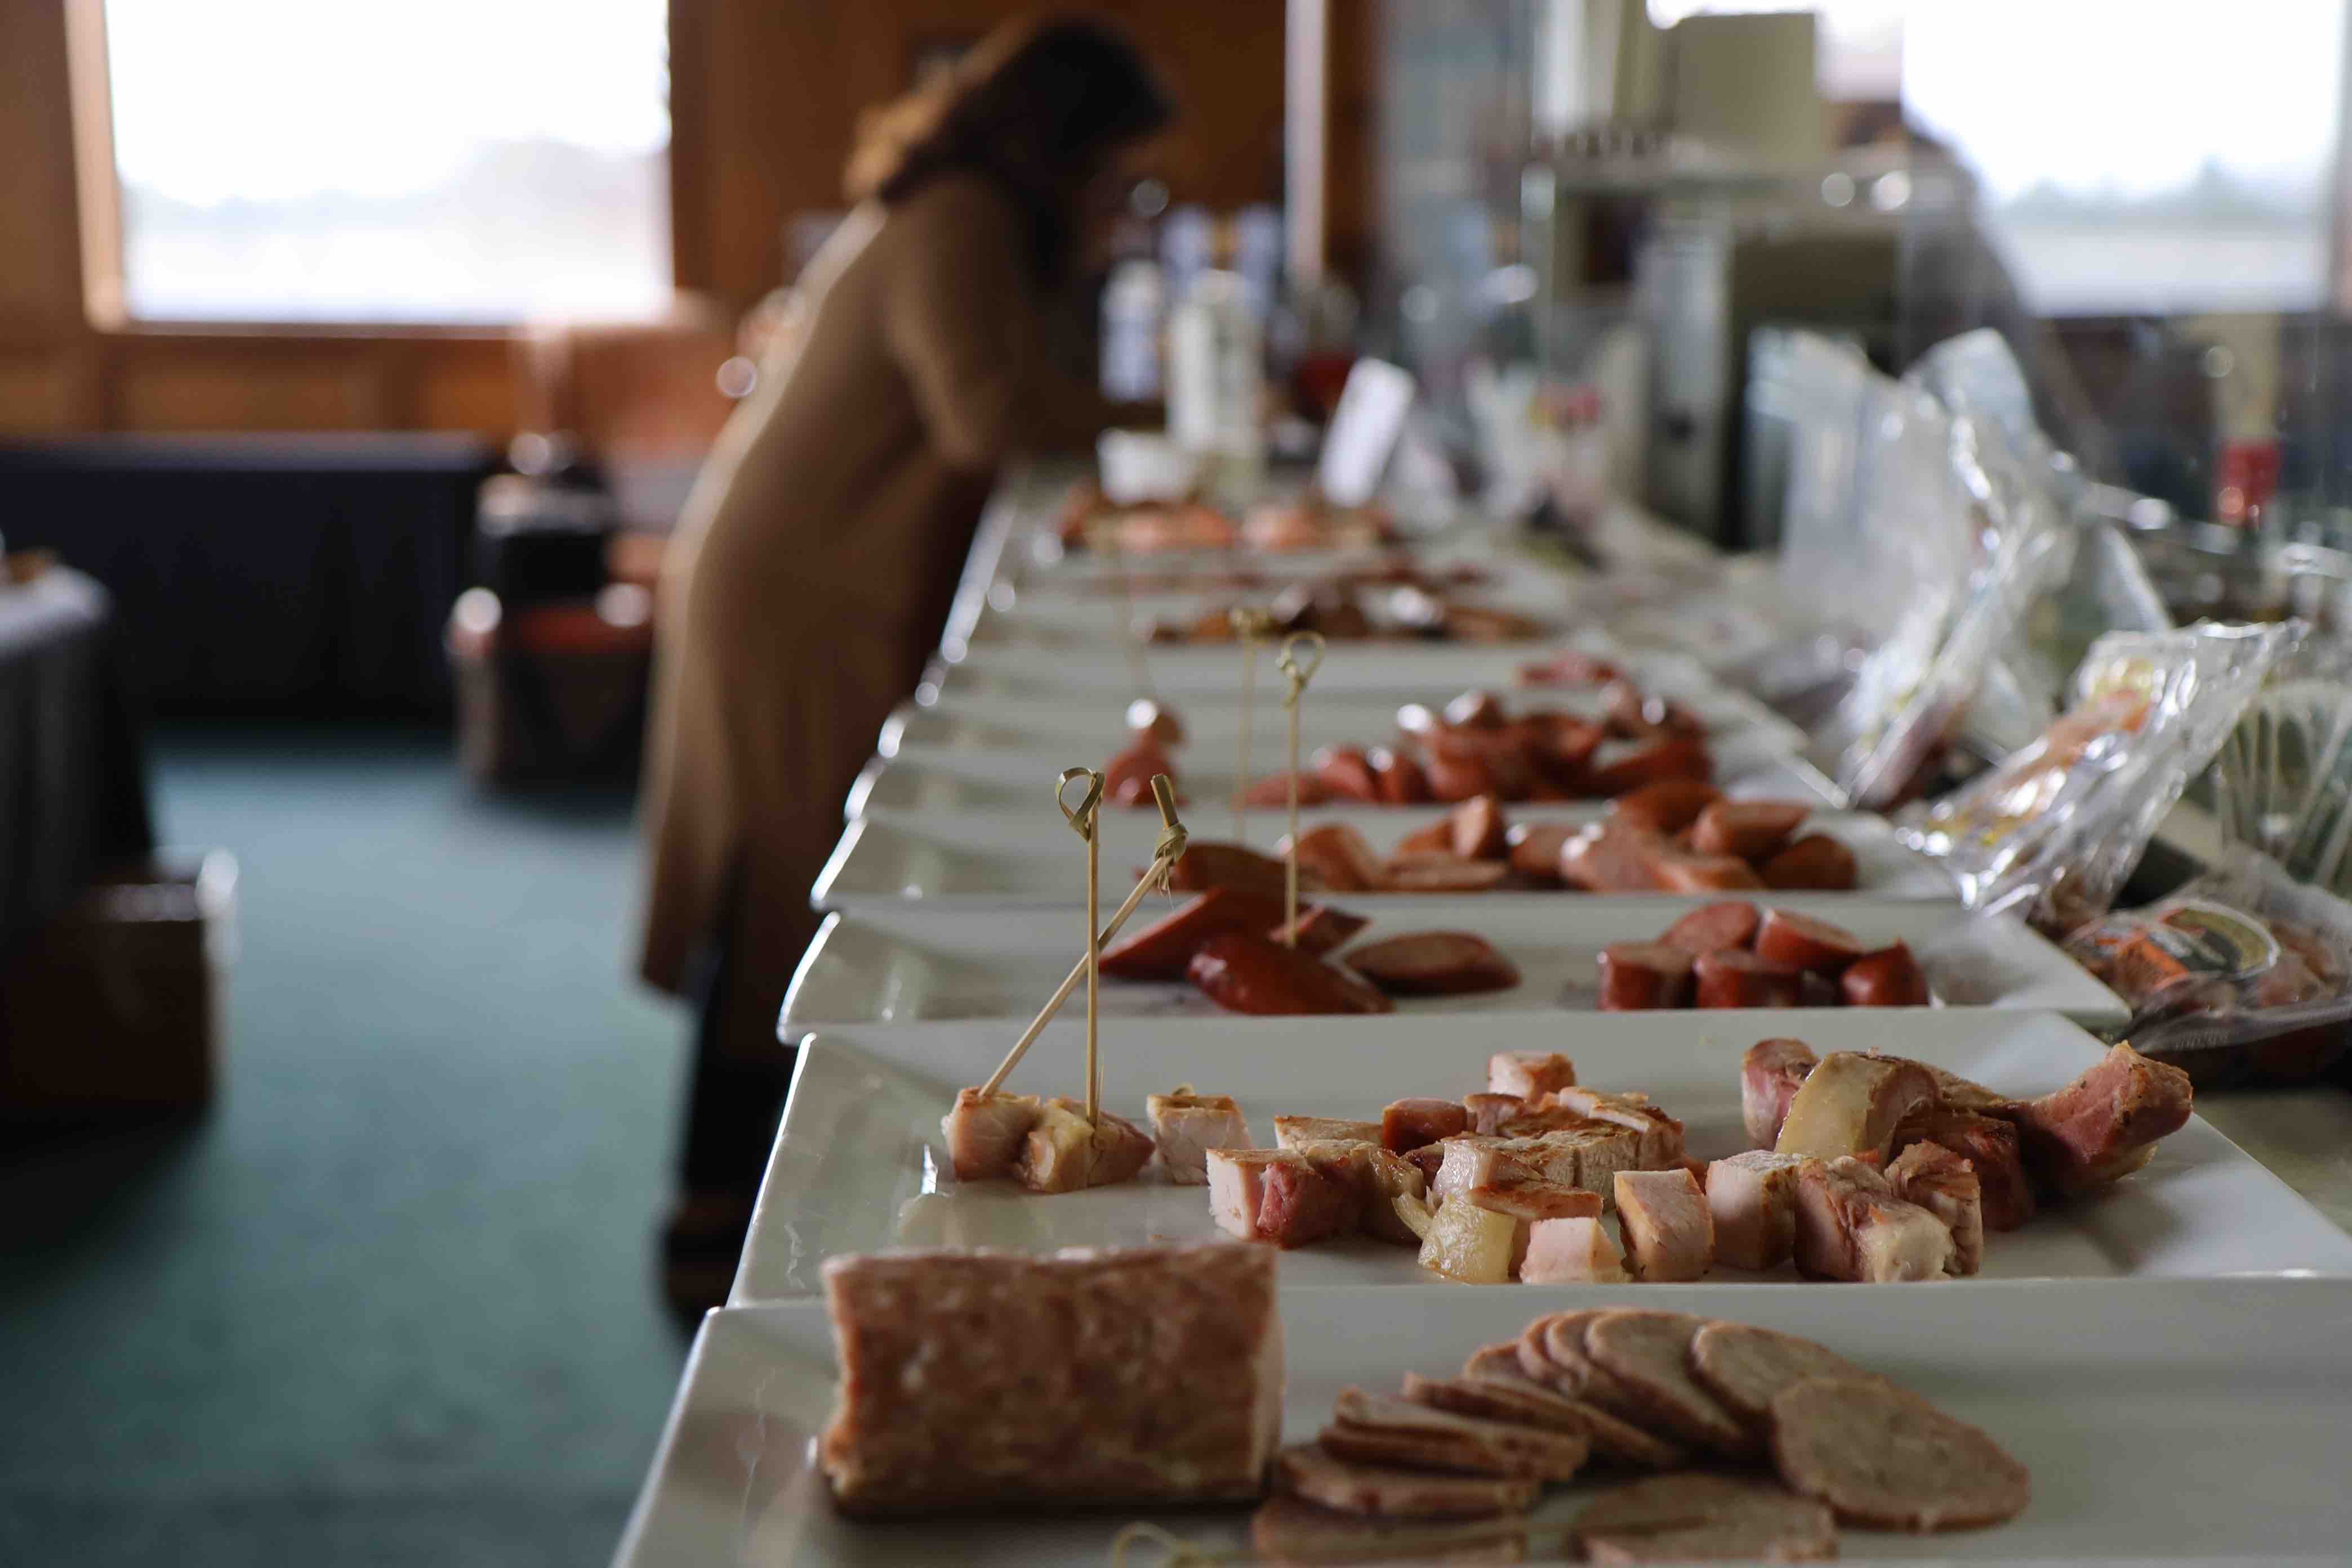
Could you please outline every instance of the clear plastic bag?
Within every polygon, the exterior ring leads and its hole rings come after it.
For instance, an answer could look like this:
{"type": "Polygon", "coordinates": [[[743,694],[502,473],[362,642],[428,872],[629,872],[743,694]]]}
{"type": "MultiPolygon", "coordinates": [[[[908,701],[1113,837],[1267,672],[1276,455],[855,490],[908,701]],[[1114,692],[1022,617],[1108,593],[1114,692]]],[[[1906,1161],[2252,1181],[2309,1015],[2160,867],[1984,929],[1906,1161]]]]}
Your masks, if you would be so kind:
{"type": "Polygon", "coordinates": [[[2246,626],[2201,623],[2170,633],[2113,633],[2098,639],[2074,676],[2074,704],[2032,743],[1948,798],[1906,813],[1896,824],[1901,841],[1947,867],[1967,907],[1983,911],[2016,910],[2042,930],[2060,935],[2105,910],[2191,777],[2204,768],[2275,663],[2304,636],[2301,623],[2246,626]]]}
{"type": "Polygon", "coordinates": [[[2152,907],[2108,914],[2080,928],[2064,942],[2066,952],[2117,993],[2134,1011],[2126,1037],[2144,1054],[2184,1068],[2201,1086],[2256,1079],[2299,1082],[2326,1071],[2352,1042],[2352,903],[2298,882],[2276,863],[2248,849],[2234,848],[2219,866],[2152,907]]]}

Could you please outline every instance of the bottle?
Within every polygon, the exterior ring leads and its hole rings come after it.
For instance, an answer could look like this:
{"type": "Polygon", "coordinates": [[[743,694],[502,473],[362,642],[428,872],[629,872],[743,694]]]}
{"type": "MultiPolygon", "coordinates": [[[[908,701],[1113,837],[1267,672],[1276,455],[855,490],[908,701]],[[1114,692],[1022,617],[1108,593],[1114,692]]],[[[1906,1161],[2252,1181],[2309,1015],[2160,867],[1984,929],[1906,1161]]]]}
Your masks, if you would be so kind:
{"type": "Polygon", "coordinates": [[[1169,432],[1180,447],[1210,459],[1213,466],[1238,479],[1255,472],[1264,460],[1265,437],[1261,413],[1264,397],[1263,341],[1260,326],[1248,303],[1245,282],[1234,273],[1209,269],[1199,274],[1171,321],[1168,373],[1169,432]]]}

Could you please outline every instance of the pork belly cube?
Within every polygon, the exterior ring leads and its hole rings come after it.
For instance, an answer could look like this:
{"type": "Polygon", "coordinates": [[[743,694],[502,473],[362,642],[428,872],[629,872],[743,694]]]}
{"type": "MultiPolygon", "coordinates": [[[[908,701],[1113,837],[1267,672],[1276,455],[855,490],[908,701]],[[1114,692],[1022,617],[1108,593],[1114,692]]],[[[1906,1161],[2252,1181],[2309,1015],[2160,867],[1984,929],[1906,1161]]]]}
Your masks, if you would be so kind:
{"type": "Polygon", "coordinates": [[[1776,1268],[1790,1259],[1795,1241],[1798,1174],[1807,1157],[1753,1150],[1709,1163],[1704,1186],[1714,1226],[1717,1260],[1729,1267],[1759,1270],[1776,1268]]]}
{"type": "Polygon", "coordinates": [[[1205,1157],[1211,1148],[1249,1148],[1253,1142],[1245,1121],[1236,1102],[1230,1096],[1193,1094],[1186,1085],[1168,1094],[1156,1094],[1147,1097],[1147,1112],[1160,1161],[1171,1182],[1180,1184],[1203,1184],[1207,1181],[1205,1157]]]}
{"type": "Polygon", "coordinates": [[[1590,1121],[1582,1126],[1544,1134],[1537,1141],[1554,1152],[1555,1159],[1573,1154],[1576,1163],[1574,1184],[1601,1195],[1604,1213],[1614,1206],[1615,1177],[1621,1173],[1641,1169],[1640,1149],[1641,1134],[1630,1128],[1590,1121]]]}
{"type": "Polygon", "coordinates": [[[1263,1204],[1265,1175],[1276,1165],[1291,1164],[1312,1170],[1307,1156],[1294,1150],[1209,1150],[1204,1157],[1212,1217],[1222,1230],[1244,1240],[1261,1240],[1256,1223],[1263,1204]]]}
{"type": "Polygon", "coordinates": [[[841,1381],[816,1456],[840,1509],[853,1515],[889,1515],[984,1506],[1201,1501],[1256,1497],[1279,1442],[1284,1377],[1274,1255],[1264,1249],[1217,1242],[1036,1257],[953,1248],[834,1258],[823,1268],[841,1381]]]}
{"type": "Polygon", "coordinates": [[[1418,1246],[1420,1239],[1397,1213],[1396,1200],[1399,1196],[1423,1197],[1427,1186],[1422,1173],[1405,1159],[1382,1149],[1374,1142],[1333,1140],[1301,1143],[1296,1148],[1315,1168],[1349,1188],[1355,1198],[1354,1226],[1373,1237],[1398,1244],[1418,1246]]]}
{"type": "Polygon", "coordinates": [[[1476,1206],[1513,1217],[1517,1226],[1511,1247],[1510,1270],[1517,1277],[1527,1252],[1532,1226],[1545,1220],[1577,1217],[1599,1219],[1601,1211],[1599,1195],[1564,1184],[1537,1180],[1499,1186],[1475,1186],[1463,1195],[1476,1206]]]}
{"type": "Polygon", "coordinates": [[[2021,1226],[2037,1212],[2034,1194],[2023,1165],[2018,1125],[1993,1115],[1940,1107],[1916,1112],[1899,1126],[1895,1147],[1898,1155],[1921,1142],[1935,1144],[1967,1161],[1974,1169],[1980,1189],[1983,1225],[1989,1229],[2004,1232],[2021,1226]]]}
{"type": "Polygon", "coordinates": [[[1381,1129],[1380,1122],[1306,1116],[1277,1115],[1274,1119],[1277,1148],[1295,1148],[1307,1142],[1332,1141],[1381,1142],[1381,1129]]]}
{"type": "Polygon", "coordinates": [[[1433,1146],[1443,1151],[1443,1160],[1430,1184],[1431,1196],[1438,1202],[1481,1186],[1507,1186],[1533,1180],[1580,1187],[1581,1165],[1579,1148],[1550,1134],[1534,1138],[1505,1138],[1464,1134],[1433,1146]]]}
{"type": "Polygon", "coordinates": [[[1380,1140],[1384,1148],[1402,1154],[1466,1131],[1471,1118],[1465,1107],[1458,1102],[1429,1098],[1410,1098],[1395,1101],[1384,1110],[1381,1120],[1380,1140]]]}
{"type": "Polygon", "coordinates": [[[1041,1101],[1034,1096],[984,1092],[977,1088],[962,1088],[941,1125],[952,1171],[959,1181],[974,1181],[1012,1175],[1027,1136],[1042,1116],[1041,1101]]]}
{"type": "Polygon", "coordinates": [[[1614,1193],[1629,1268],[1634,1278],[1644,1282],[1691,1281],[1702,1279],[1713,1264],[1715,1243],[1712,1218],[1704,1191],[1687,1170],[1678,1167],[1672,1171],[1621,1172],[1614,1177],[1614,1193]]]}
{"type": "Polygon", "coordinates": [[[1916,1063],[1852,1052],[1832,1052],[1813,1067],[1797,1090],[1774,1146],[1778,1152],[1807,1155],[1825,1161],[1856,1155],[1882,1167],[1890,1154],[1896,1130],[1905,1117],[1937,1101],[1935,1079],[1916,1063]]]}
{"type": "Polygon", "coordinates": [[[1478,1205],[1465,1192],[1447,1198],[1438,1205],[1423,1239],[1418,1261],[1422,1267],[1466,1284],[1500,1284],[1509,1281],[1520,1224],[1513,1215],[1478,1205]]]}
{"type": "Polygon", "coordinates": [[[2075,1194],[2113,1181],[2146,1164],[2157,1142],[2183,1127],[2193,1110],[2193,1092],[2187,1074],[2173,1067],[2149,1060],[2125,1043],[2113,1047],[2100,1061],[2063,1089],[2013,1109],[2028,1168],[2042,1184],[2062,1194],[2075,1194]]]}
{"type": "Polygon", "coordinates": [[[1819,1058],[1803,1041],[1789,1038],[1774,1038],[1758,1042],[1743,1057],[1741,1079],[1743,1124],[1752,1147],[1768,1150],[1774,1148],[1793,1100],[1819,1058]]]}
{"type": "Polygon", "coordinates": [[[1665,1170],[1683,1163],[1685,1150],[1684,1123],[1649,1103],[1646,1096],[1636,1093],[1612,1094],[1576,1085],[1553,1092],[1552,1105],[1580,1113],[1590,1120],[1631,1129],[1638,1135],[1636,1160],[1641,1170],[1665,1170]]]}
{"type": "Polygon", "coordinates": [[[1255,1226],[1260,1238],[1286,1248],[1311,1244],[1354,1229],[1363,1207],[1359,1191],[1351,1183],[1317,1168],[1310,1160],[1297,1164],[1277,1163],[1265,1169],[1261,1182],[1261,1202],[1255,1226]]]}
{"type": "Polygon", "coordinates": [[[1957,1252],[1949,1228],[1934,1214],[1899,1197],[1885,1176],[1860,1159],[1843,1157],[1834,1161],[1809,1161],[1800,1169],[1795,1256],[1800,1271],[1811,1279],[1868,1282],[1935,1279],[1943,1276],[1957,1252]]]}
{"type": "Polygon", "coordinates": [[[1032,1192],[1048,1194],[1078,1191],[1087,1186],[1093,1160],[1095,1128],[1086,1118],[1081,1108],[1073,1108],[1066,1100],[1057,1099],[1045,1103],[1038,1120],[1027,1134],[1013,1170],[1014,1177],[1032,1192]]]}
{"type": "Polygon", "coordinates": [[[1528,1283],[1622,1283],[1628,1279],[1623,1257],[1604,1223],[1597,1217],[1569,1217],[1539,1220],[1529,1226],[1525,1253],[1519,1267],[1519,1279],[1528,1283]]]}
{"type": "Polygon", "coordinates": [[[1981,1265],[1984,1230],[1980,1184],[1969,1162],[1932,1142],[1920,1142],[1901,1152],[1888,1168],[1887,1175],[1898,1195],[1935,1215],[1951,1234],[1954,1250],[1947,1270],[1957,1275],[1976,1275],[1981,1265]]]}
{"type": "Polygon", "coordinates": [[[1496,1052],[1489,1059],[1487,1087],[1489,1092],[1517,1096],[1531,1101],[1543,1094],[1576,1084],[1575,1064],[1564,1054],[1529,1051],[1496,1052]]]}
{"type": "Polygon", "coordinates": [[[1526,1102],[1517,1096],[1490,1092],[1467,1094],[1463,1102],[1471,1118],[1469,1131],[1484,1134],[1493,1134],[1503,1122],[1522,1113],[1526,1102]]]}

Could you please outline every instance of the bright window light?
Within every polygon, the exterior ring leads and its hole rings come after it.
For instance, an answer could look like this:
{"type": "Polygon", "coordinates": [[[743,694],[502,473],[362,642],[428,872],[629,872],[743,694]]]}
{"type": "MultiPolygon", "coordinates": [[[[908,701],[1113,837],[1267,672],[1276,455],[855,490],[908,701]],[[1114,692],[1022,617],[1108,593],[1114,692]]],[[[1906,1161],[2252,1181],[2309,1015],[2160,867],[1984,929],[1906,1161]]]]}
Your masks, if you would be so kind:
{"type": "Polygon", "coordinates": [[[668,299],[667,0],[107,0],[108,62],[121,206],[126,310],[139,320],[481,323],[646,315],[668,299]]]}

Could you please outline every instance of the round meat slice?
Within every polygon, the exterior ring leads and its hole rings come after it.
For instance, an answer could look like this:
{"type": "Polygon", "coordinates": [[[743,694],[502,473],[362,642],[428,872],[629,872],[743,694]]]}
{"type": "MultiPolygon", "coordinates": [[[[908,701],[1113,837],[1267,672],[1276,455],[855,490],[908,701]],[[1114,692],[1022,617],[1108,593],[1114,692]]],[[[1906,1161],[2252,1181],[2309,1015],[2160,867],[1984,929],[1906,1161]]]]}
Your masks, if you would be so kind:
{"type": "Polygon", "coordinates": [[[1857,885],[1858,865],[1853,850],[1838,839],[1817,832],[1796,840],[1764,861],[1759,869],[1765,885],[1777,890],[1851,890],[1857,885]]]}
{"type": "Polygon", "coordinates": [[[1688,950],[1661,942],[1620,942],[1604,948],[1598,956],[1601,1009],[1609,1011],[1644,1010],[1680,1007],[1688,1002],[1693,959],[1688,950]]]}
{"type": "Polygon", "coordinates": [[[1853,1006],[1925,1006],[1931,1002],[1930,987],[1925,970],[1906,944],[1899,941],[1890,947],[1861,957],[1846,968],[1838,979],[1844,1005],[1853,1006]]]}
{"type": "Polygon", "coordinates": [[[1675,921],[1656,939],[1662,943],[1685,950],[1695,956],[1732,948],[1748,948],[1753,942],[1762,919],[1756,906],[1745,900],[1726,900],[1701,906],[1675,921]]]}
{"type": "Polygon", "coordinates": [[[1767,858],[1782,849],[1812,809],[1802,802],[1773,800],[1724,800],[1709,805],[1692,824],[1691,847],[1701,853],[1730,855],[1753,861],[1767,858]]]}
{"type": "Polygon", "coordinates": [[[1756,936],[1755,951],[1762,959],[1831,977],[1836,975],[1867,951],[1862,940],[1832,923],[1780,908],[1767,909],[1756,936]]]}
{"type": "Polygon", "coordinates": [[[1769,1413],[1771,1457],[1782,1479],[1793,1491],[1825,1501],[1843,1521],[1871,1528],[1920,1531],[1981,1527],[2007,1521],[2024,1510],[2032,1495],[2028,1470],[1987,1434],[1885,1381],[1811,1377],[1785,1388],[1772,1399],[1769,1413]]]}
{"type": "Polygon", "coordinates": [[[1477,934],[1455,931],[1425,931],[1402,934],[1354,948],[1342,955],[1346,965],[1386,993],[1407,996],[1454,995],[1507,989],[1519,984],[1521,975],[1513,962],[1477,934]]]}
{"type": "Polygon", "coordinates": [[[1767,1482],[1700,1471],[1651,1478],[1620,1486],[1597,1497],[1576,1516],[1570,1529],[1589,1563],[1717,1561],[1798,1562],[1829,1560],[1837,1557],[1836,1524],[1829,1508],[1767,1482]]]}
{"type": "Polygon", "coordinates": [[[1691,1366],[1696,1380],[1743,1420],[1760,1426],[1766,1419],[1771,1401],[1782,1389],[1811,1377],[1829,1377],[1860,1381],[1877,1381],[1876,1376],[1816,1342],[1800,1337],[1738,1322],[1714,1320],[1699,1331],[1692,1340],[1691,1366]]]}
{"type": "Polygon", "coordinates": [[[1693,1379],[1689,1368],[1692,1341],[1706,1321],[1686,1313],[1619,1309],[1595,1314],[1585,1327],[1583,1340],[1586,1355],[1635,1397],[1638,1408],[1631,1413],[1645,1424],[1712,1451],[1738,1458],[1756,1452],[1757,1439],[1724,1405],[1693,1379]]]}
{"type": "Polygon", "coordinates": [[[1695,1005],[1701,1008],[1795,1007],[1801,1003],[1802,972],[1793,967],[1778,963],[1742,949],[1727,949],[1700,955],[1695,962],[1695,1005]]]}

